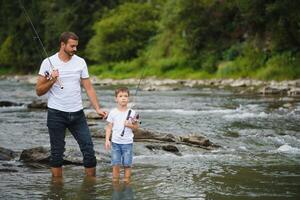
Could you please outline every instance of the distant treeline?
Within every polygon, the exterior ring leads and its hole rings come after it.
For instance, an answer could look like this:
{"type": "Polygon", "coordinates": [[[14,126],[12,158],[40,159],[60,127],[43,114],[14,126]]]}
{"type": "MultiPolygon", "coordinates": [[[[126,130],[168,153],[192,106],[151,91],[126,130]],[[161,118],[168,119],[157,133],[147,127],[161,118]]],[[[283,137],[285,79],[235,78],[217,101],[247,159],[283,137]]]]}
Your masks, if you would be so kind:
{"type": "MultiPolygon", "coordinates": [[[[165,78],[239,78],[274,79],[279,80],[300,78],[300,2],[295,0],[108,0],[21,0],[25,6],[49,54],[55,53],[59,46],[58,40],[61,33],[65,31],[73,31],[80,37],[78,54],[86,59],[90,67],[90,72],[101,77],[123,78],[136,77],[144,71],[144,75],[165,78]]],[[[42,60],[45,56],[21,8],[18,0],[1,0],[0,5],[0,15],[1,21],[0,30],[0,73],[36,73],[42,60]]]]}

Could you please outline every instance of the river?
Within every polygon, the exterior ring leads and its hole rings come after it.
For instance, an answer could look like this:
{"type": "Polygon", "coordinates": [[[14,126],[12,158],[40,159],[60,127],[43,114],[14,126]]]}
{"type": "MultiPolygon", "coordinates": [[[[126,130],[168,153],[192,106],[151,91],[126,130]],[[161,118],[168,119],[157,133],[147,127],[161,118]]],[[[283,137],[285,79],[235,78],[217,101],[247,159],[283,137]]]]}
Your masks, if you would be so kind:
{"type": "MultiPolygon", "coordinates": [[[[230,89],[221,89],[214,87],[201,87],[197,88],[181,88],[175,91],[140,91],[134,99],[135,108],[140,115],[142,122],[141,127],[146,129],[183,136],[189,134],[202,135],[221,147],[211,151],[183,145],[177,145],[182,155],[180,156],[163,151],[152,151],[144,148],[144,144],[138,142],[134,144],[134,162],[132,184],[113,185],[111,181],[111,168],[109,163],[99,163],[97,167],[97,179],[88,179],[84,177],[83,167],[69,165],[64,168],[64,180],[52,180],[48,167],[30,167],[16,159],[9,161],[0,161],[0,166],[15,169],[15,172],[0,172],[0,199],[209,199],[213,200],[226,199],[230,200],[239,199],[251,200],[256,199],[270,200],[283,199],[300,199],[300,98],[279,96],[263,96],[251,94],[240,94],[230,89]]],[[[29,109],[25,106],[37,98],[34,91],[34,85],[12,80],[0,80],[0,101],[10,101],[24,104],[23,106],[5,107],[0,107],[0,146],[19,152],[25,149],[40,146],[49,147],[49,141],[46,125],[46,110],[29,109]]],[[[112,87],[105,87],[95,86],[101,105],[108,110],[115,106],[112,87]]],[[[104,152],[104,139],[93,138],[96,152],[104,152]]],[[[66,148],[78,148],[76,143],[72,136],[66,135],[66,148]]],[[[105,126],[105,122],[98,120],[97,125],[101,130],[105,126]]],[[[84,106],[90,105],[84,94],[84,106]]],[[[134,85],[130,89],[134,92],[134,85]]]]}

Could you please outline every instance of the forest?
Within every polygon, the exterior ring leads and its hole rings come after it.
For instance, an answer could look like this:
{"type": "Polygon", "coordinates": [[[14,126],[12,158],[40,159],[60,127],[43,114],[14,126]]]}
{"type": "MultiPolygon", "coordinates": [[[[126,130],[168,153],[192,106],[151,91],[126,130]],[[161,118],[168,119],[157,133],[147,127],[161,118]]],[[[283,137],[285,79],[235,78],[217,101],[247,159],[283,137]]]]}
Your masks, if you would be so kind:
{"type": "Polygon", "coordinates": [[[42,61],[46,56],[31,26],[22,9],[24,5],[49,56],[58,51],[60,34],[65,31],[75,32],[79,37],[79,46],[78,55],[86,59],[91,74],[99,77],[120,79],[127,78],[137,78],[141,73],[148,77],[180,79],[240,78],[247,78],[265,80],[291,80],[300,78],[300,2],[291,0],[84,0],[1,0],[0,5],[0,74],[4,75],[15,74],[36,74],[42,61]]]}

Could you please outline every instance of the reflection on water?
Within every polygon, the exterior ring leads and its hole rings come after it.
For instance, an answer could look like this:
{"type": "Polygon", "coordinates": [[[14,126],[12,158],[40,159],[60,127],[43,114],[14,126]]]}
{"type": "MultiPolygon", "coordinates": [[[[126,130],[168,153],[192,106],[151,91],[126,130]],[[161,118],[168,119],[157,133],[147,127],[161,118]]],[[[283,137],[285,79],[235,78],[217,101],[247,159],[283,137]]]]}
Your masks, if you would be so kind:
{"type": "Polygon", "coordinates": [[[47,196],[48,196],[47,198],[55,200],[65,199],[66,197],[64,190],[64,185],[63,178],[61,177],[52,177],[51,181],[50,182],[50,188],[49,192],[47,196]]]}
{"type": "Polygon", "coordinates": [[[52,177],[50,181],[49,187],[49,191],[45,198],[48,199],[60,200],[63,199],[95,199],[98,195],[97,196],[96,184],[97,186],[97,181],[96,177],[84,177],[82,181],[80,179],[77,181],[81,181],[81,183],[79,187],[70,187],[66,186],[70,183],[65,182],[64,178],[60,177],[52,177]]]}
{"type": "MultiPolygon", "coordinates": [[[[46,198],[55,200],[70,199],[82,200],[85,199],[96,199],[100,196],[97,193],[97,178],[95,177],[89,177],[87,176],[83,178],[82,182],[78,188],[69,188],[64,186],[68,184],[69,183],[65,183],[64,178],[60,177],[52,177],[51,181],[50,182],[49,191],[46,198]]],[[[81,177],[78,180],[80,181],[81,177]]]]}
{"type": "Polygon", "coordinates": [[[119,181],[115,181],[111,184],[113,185],[112,200],[133,200],[134,198],[134,193],[132,188],[130,184],[131,183],[120,183],[119,181]]]}
{"type": "Polygon", "coordinates": [[[99,184],[99,180],[95,177],[83,177],[83,179],[78,187],[69,187],[67,182],[61,177],[52,177],[49,183],[49,190],[43,199],[59,200],[68,199],[83,200],[102,199],[125,200],[134,200],[134,193],[132,187],[130,183],[125,183],[117,181],[113,182],[112,183],[110,188],[103,188],[101,184],[99,184]],[[104,190],[109,189],[106,191],[104,190]]]}

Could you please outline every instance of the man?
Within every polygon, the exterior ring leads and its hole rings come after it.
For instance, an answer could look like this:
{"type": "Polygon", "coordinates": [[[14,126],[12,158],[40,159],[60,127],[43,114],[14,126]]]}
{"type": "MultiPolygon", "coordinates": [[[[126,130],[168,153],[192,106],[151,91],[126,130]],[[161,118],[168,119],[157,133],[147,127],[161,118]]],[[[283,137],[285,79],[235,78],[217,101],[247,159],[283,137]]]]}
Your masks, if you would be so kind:
{"type": "Polygon", "coordinates": [[[51,150],[50,164],[53,177],[62,177],[63,154],[65,149],[65,130],[68,128],[78,143],[83,156],[83,162],[87,176],[95,176],[96,170],[96,159],[92,141],[85,116],[83,110],[81,92],[81,84],[85,89],[90,101],[95,110],[101,117],[106,118],[107,112],[100,109],[95,91],[90,81],[87,66],[85,60],[76,55],[79,37],[75,33],[69,32],[65,32],[61,34],[60,41],[60,47],[59,52],[44,60],[41,65],[36,86],[36,92],[38,96],[48,93],[48,106],[47,125],[50,138],[51,150]]]}

